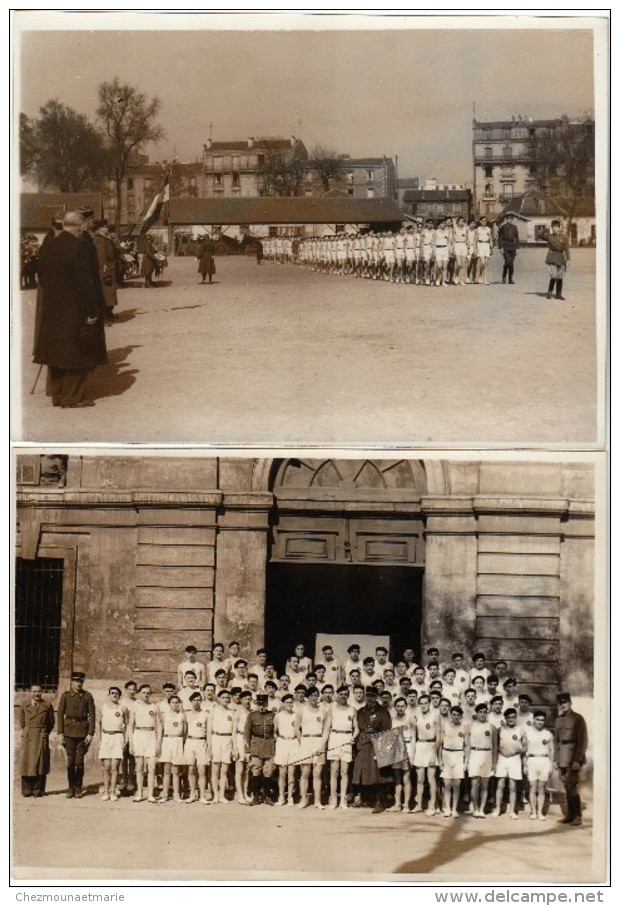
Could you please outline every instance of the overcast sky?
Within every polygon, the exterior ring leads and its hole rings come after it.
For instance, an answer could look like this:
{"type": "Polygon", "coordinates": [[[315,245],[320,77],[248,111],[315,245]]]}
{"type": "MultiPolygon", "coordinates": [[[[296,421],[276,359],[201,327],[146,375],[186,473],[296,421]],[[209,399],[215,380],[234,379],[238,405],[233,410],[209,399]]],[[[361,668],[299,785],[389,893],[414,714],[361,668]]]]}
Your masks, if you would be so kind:
{"type": "MultiPolygon", "coordinates": [[[[97,31],[23,31],[16,72],[21,76],[16,109],[32,116],[52,97],[94,119],[98,84],[115,76],[162,100],[161,118],[168,139],[149,151],[152,160],[172,157],[174,149],[182,162],[199,159],[211,125],[214,141],[265,135],[301,138],[309,150],[317,143],[354,156],[398,156],[399,177],[436,177],[443,182],[471,181],[471,126],[473,101],[478,119],[509,119],[513,114],[536,118],[578,114],[594,110],[593,41],[590,29],[464,30],[443,27],[432,30],[408,27],[395,30],[285,31],[108,31],[105,14],[91,17],[97,31]]],[[[160,17],[162,30],[167,24],[166,17],[160,17]]]]}

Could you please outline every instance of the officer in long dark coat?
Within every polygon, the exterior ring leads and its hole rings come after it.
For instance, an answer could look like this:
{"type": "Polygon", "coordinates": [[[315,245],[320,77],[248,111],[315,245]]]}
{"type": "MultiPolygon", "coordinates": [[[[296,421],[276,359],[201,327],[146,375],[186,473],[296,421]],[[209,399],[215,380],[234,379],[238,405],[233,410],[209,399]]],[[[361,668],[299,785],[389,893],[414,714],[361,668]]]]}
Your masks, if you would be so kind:
{"type": "Polygon", "coordinates": [[[95,222],[93,208],[86,206],[80,206],[77,210],[83,219],[81,239],[88,254],[92,273],[99,301],[100,308],[104,321],[108,321],[106,305],[99,268],[99,261],[95,245],[94,236],[95,222]]]}
{"type": "Polygon", "coordinates": [[[39,268],[39,277],[42,288],[40,320],[34,353],[34,362],[50,367],[50,388],[54,405],[71,408],[95,405],[92,401],[86,399],[86,382],[89,371],[107,362],[107,356],[98,277],[93,274],[89,253],[81,238],[83,221],[79,212],[68,212],[63,219],[63,230],[60,235],[46,244],[41,253],[39,268]]]}
{"type": "MultiPolygon", "coordinates": [[[[381,793],[384,784],[389,783],[393,777],[389,768],[378,768],[372,741],[374,735],[391,729],[392,722],[389,710],[378,702],[378,692],[375,686],[367,686],[365,691],[367,704],[357,712],[359,730],[359,734],[356,740],[356,751],[353,769],[353,784],[359,788],[366,788],[368,794],[374,794],[375,802],[373,812],[378,813],[384,811],[385,807],[381,793]]],[[[355,807],[362,806],[361,797],[358,793],[354,802],[355,807]]]]}
{"type": "Polygon", "coordinates": [[[113,243],[108,236],[108,223],[106,219],[93,222],[94,231],[93,240],[98,262],[98,273],[103,293],[105,308],[105,319],[111,324],[118,319],[114,312],[117,302],[116,255],[113,243]]]}
{"type": "Polygon", "coordinates": [[[275,767],[275,733],[274,712],[268,709],[268,695],[260,692],[256,698],[258,710],[250,712],[245,723],[244,732],[246,750],[250,757],[249,767],[250,771],[250,785],[251,799],[249,805],[257,804],[262,791],[265,804],[274,805],[275,795],[273,778],[275,767]]]}
{"type": "Polygon", "coordinates": [[[26,797],[42,797],[45,793],[46,778],[50,769],[49,733],[53,730],[55,722],[53,706],[42,699],[42,687],[35,683],[30,689],[30,699],[20,706],[20,724],[22,729],[20,755],[21,793],[26,797]]]}
{"type": "Polygon", "coordinates": [[[205,284],[205,277],[208,276],[210,285],[212,282],[212,278],[216,271],[214,258],[215,246],[213,242],[206,234],[204,238],[197,248],[196,256],[198,260],[198,271],[202,277],[201,283],[205,284]]]}
{"type": "Polygon", "coordinates": [[[82,798],[83,792],[84,758],[95,732],[96,724],[95,704],[92,695],[83,689],[85,674],[76,670],[71,676],[71,689],[62,694],[58,706],[58,725],[57,729],[60,743],[64,746],[66,752],[68,785],[67,798],[82,798]]]}
{"type": "Polygon", "coordinates": [[[570,694],[566,692],[560,692],[556,697],[558,712],[555,728],[555,762],[565,789],[567,813],[560,823],[575,826],[582,826],[582,809],[579,791],[580,771],[585,762],[588,742],[587,726],[584,718],[572,710],[572,702],[570,694]]]}

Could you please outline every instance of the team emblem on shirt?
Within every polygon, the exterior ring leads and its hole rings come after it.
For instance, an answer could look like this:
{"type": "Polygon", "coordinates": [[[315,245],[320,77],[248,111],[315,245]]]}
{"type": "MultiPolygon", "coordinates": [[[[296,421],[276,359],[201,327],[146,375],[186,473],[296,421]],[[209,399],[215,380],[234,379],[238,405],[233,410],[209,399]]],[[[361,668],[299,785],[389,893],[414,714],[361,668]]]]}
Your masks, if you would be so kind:
{"type": "Polygon", "coordinates": [[[543,745],[547,745],[549,740],[545,738],[545,739],[542,740],[543,745]]]}
{"type": "Polygon", "coordinates": [[[175,728],[179,726],[179,724],[176,720],[174,723],[173,721],[173,727],[175,727],[175,728]]]}
{"type": "Polygon", "coordinates": [[[232,721],[232,717],[231,715],[227,715],[227,719],[228,721],[232,721]]]}
{"type": "Polygon", "coordinates": [[[513,734],[512,737],[512,739],[516,741],[518,740],[518,736],[515,734],[513,734]]]}
{"type": "Polygon", "coordinates": [[[116,713],[115,711],[115,717],[117,717],[117,718],[121,716],[121,713],[117,711],[116,713]]]}
{"type": "Polygon", "coordinates": [[[430,723],[427,723],[426,725],[426,729],[429,730],[430,730],[431,726],[430,723]]]}
{"type": "Polygon", "coordinates": [[[155,716],[155,712],[154,710],[150,710],[148,715],[152,717],[155,716]]]}
{"type": "Polygon", "coordinates": [[[197,722],[197,727],[202,727],[203,725],[203,723],[201,722],[197,722]]]}
{"type": "Polygon", "coordinates": [[[490,736],[491,735],[490,730],[486,730],[485,733],[486,736],[490,736]]]}
{"type": "Polygon", "coordinates": [[[464,733],[463,732],[459,732],[459,737],[464,737],[464,733]]]}

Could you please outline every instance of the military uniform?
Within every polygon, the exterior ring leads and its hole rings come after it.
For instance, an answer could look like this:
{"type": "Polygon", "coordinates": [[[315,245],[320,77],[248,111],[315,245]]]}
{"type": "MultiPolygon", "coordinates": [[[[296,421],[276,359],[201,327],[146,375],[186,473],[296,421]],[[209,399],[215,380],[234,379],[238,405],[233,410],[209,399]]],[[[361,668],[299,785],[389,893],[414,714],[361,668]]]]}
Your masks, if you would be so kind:
{"type": "Polygon", "coordinates": [[[50,769],[49,733],[53,730],[55,721],[53,706],[47,702],[30,700],[20,706],[20,722],[22,730],[20,758],[21,787],[23,796],[42,796],[45,792],[46,777],[50,769]]]}
{"type": "MultiPolygon", "coordinates": [[[[245,723],[244,734],[246,749],[249,755],[251,776],[251,790],[255,803],[263,787],[266,793],[266,801],[273,805],[274,792],[271,788],[271,781],[275,768],[275,715],[273,711],[266,711],[258,710],[249,713],[245,723]]],[[[259,708],[266,705],[267,695],[258,694],[257,701],[259,708]]]]}
{"type": "Polygon", "coordinates": [[[510,284],[514,283],[513,277],[514,273],[514,263],[519,245],[519,234],[517,226],[510,219],[503,223],[498,232],[498,245],[502,253],[504,259],[504,263],[502,277],[502,283],[505,283],[507,277],[510,284]]]}
{"type": "Polygon", "coordinates": [[[95,707],[92,695],[84,690],[72,690],[62,693],[58,707],[58,723],[57,732],[64,737],[64,745],[67,758],[68,796],[81,796],[84,770],[84,757],[88,747],[85,741],[88,736],[92,737],[95,732],[95,707]]]}
{"type": "Polygon", "coordinates": [[[555,731],[556,744],[555,751],[555,759],[566,794],[567,813],[564,822],[569,824],[576,819],[581,820],[582,811],[579,790],[579,772],[581,767],[585,762],[585,755],[588,743],[588,738],[586,722],[581,715],[570,710],[565,714],[557,716],[555,731]]]}

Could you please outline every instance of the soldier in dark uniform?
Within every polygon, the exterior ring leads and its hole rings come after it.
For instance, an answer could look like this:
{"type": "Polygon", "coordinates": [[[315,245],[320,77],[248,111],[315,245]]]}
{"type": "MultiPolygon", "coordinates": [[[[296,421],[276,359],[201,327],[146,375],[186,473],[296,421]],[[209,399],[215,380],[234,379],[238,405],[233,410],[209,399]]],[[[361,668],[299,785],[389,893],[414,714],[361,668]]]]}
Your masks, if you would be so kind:
{"type": "Polygon", "coordinates": [[[116,255],[114,246],[108,235],[108,223],[106,219],[94,221],[93,226],[94,233],[93,241],[97,256],[98,264],[98,273],[104,298],[105,308],[105,317],[109,324],[119,320],[113,311],[118,302],[116,284],[116,255]]]}
{"type": "Polygon", "coordinates": [[[50,768],[49,733],[53,730],[55,722],[53,706],[48,702],[42,701],[42,687],[35,683],[31,688],[29,700],[20,706],[20,722],[22,730],[20,758],[21,788],[24,797],[42,797],[45,793],[46,778],[50,768]]]}
{"type": "MultiPolygon", "coordinates": [[[[374,793],[375,801],[373,813],[379,813],[385,810],[385,804],[382,797],[382,788],[392,780],[391,770],[387,768],[378,769],[372,741],[374,735],[391,729],[392,723],[389,710],[378,702],[378,689],[374,686],[367,686],[365,691],[367,703],[357,713],[359,732],[356,742],[356,751],[353,769],[353,784],[357,787],[366,788],[369,795],[374,793]]],[[[361,796],[357,795],[354,801],[354,807],[360,807],[362,803],[361,796]]]]}
{"type": "Polygon", "coordinates": [[[512,214],[507,213],[498,233],[498,246],[502,253],[504,259],[504,263],[502,275],[502,283],[506,283],[507,277],[509,284],[514,284],[513,276],[514,274],[514,263],[519,245],[519,233],[512,214]]]}
{"type": "Polygon", "coordinates": [[[568,240],[561,228],[561,221],[556,219],[552,221],[546,238],[548,249],[545,261],[548,267],[550,279],[546,298],[551,300],[554,288],[556,292],[555,299],[564,300],[562,293],[563,289],[563,281],[570,259],[570,250],[568,240]]]}
{"type": "Polygon", "coordinates": [[[199,263],[198,270],[202,278],[201,283],[205,283],[205,277],[208,276],[210,285],[212,282],[212,278],[216,271],[214,258],[215,246],[212,240],[206,234],[196,250],[196,257],[199,263]]]}
{"type": "Polygon", "coordinates": [[[71,689],[62,694],[58,706],[58,737],[66,752],[68,784],[67,798],[81,798],[84,794],[83,790],[84,758],[95,732],[96,721],[94,701],[92,695],[83,689],[85,674],[81,672],[72,672],[71,677],[71,689]]]}
{"type": "Polygon", "coordinates": [[[109,319],[100,274],[99,261],[94,239],[94,231],[95,225],[94,212],[92,208],[85,206],[81,206],[77,209],[83,218],[83,223],[81,239],[88,253],[91,271],[97,294],[101,315],[105,322],[109,322],[109,319]]]}
{"type": "Polygon", "coordinates": [[[255,699],[259,710],[250,712],[246,720],[244,732],[246,750],[250,756],[250,805],[257,804],[262,791],[264,802],[269,805],[274,805],[277,792],[274,788],[274,782],[273,777],[275,769],[274,757],[275,753],[275,739],[274,712],[268,709],[268,695],[260,692],[255,699]]]}
{"type": "Polygon", "coordinates": [[[579,789],[579,772],[584,763],[588,741],[587,727],[584,718],[572,710],[572,703],[570,693],[562,692],[556,696],[558,711],[555,728],[555,764],[559,771],[566,795],[567,814],[559,823],[575,826],[582,826],[582,810],[579,789]]]}

